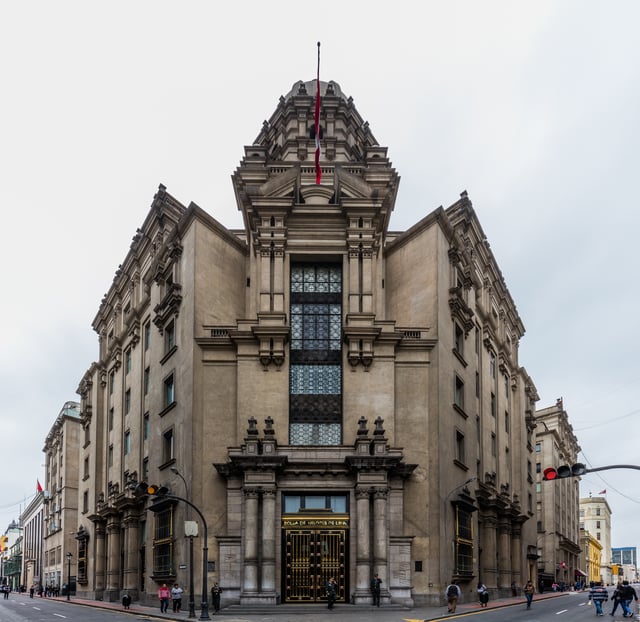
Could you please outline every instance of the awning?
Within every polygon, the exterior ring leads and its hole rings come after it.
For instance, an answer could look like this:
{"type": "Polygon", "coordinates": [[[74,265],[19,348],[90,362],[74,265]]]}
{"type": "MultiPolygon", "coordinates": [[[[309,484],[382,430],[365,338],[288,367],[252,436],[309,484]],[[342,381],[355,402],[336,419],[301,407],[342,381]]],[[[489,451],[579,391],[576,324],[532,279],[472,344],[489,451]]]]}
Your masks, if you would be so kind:
{"type": "Polygon", "coordinates": [[[587,574],[581,570],[576,568],[575,571],[575,575],[578,576],[587,577],[587,574]]]}

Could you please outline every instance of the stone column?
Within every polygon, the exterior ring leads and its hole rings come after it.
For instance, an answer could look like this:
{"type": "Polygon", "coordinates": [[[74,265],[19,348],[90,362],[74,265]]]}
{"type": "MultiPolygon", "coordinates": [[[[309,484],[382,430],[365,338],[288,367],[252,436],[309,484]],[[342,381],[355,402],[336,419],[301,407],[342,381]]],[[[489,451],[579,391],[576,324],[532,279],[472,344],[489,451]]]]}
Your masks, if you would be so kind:
{"type": "Polygon", "coordinates": [[[498,546],[497,550],[498,554],[498,588],[510,588],[511,578],[511,552],[510,548],[511,538],[511,527],[509,519],[501,516],[498,520],[498,546]]]}
{"type": "Polygon", "coordinates": [[[102,520],[95,522],[94,534],[95,534],[94,588],[97,598],[102,598],[102,594],[105,588],[106,568],[105,545],[105,524],[102,520]]]}
{"type": "Polygon", "coordinates": [[[107,599],[111,600],[119,597],[121,566],[121,527],[120,516],[116,514],[111,514],[108,519],[107,526],[107,563],[106,584],[107,599]]]}
{"type": "Polygon", "coordinates": [[[136,512],[128,511],[123,523],[125,530],[125,564],[123,576],[123,589],[127,590],[131,596],[137,598],[138,588],[139,539],[139,517],[136,512]]]}
{"type": "Polygon", "coordinates": [[[481,511],[479,524],[480,534],[480,547],[481,553],[480,566],[480,576],[482,581],[489,587],[498,586],[497,572],[496,537],[497,520],[495,514],[492,510],[481,511]]]}
{"type": "Polygon", "coordinates": [[[261,593],[275,593],[275,553],[276,549],[275,534],[275,489],[262,490],[263,507],[262,508],[262,531],[261,535],[262,549],[261,578],[261,593]]]}
{"type": "Polygon", "coordinates": [[[259,492],[254,489],[244,489],[245,500],[244,519],[245,519],[244,540],[244,573],[242,589],[243,594],[256,594],[258,590],[258,514],[259,492]]]}
{"type": "Polygon", "coordinates": [[[389,588],[387,572],[388,564],[388,540],[387,517],[387,506],[388,488],[376,488],[374,492],[373,513],[374,511],[373,523],[374,527],[373,548],[374,572],[378,573],[383,582],[382,585],[385,591],[389,588]]]}
{"type": "Polygon", "coordinates": [[[512,526],[511,558],[512,579],[518,587],[522,585],[522,577],[521,573],[522,555],[521,524],[517,523],[512,526]]]}
{"type": "Polygon", "coordinates": [[[356,577],[355,604],[366,602],[371,603],[370,586],[371,559],[370,542],[370,492],[368,488],[358,487],[356,490],[356,532],[357,536],[356,547],[356,577]]]}

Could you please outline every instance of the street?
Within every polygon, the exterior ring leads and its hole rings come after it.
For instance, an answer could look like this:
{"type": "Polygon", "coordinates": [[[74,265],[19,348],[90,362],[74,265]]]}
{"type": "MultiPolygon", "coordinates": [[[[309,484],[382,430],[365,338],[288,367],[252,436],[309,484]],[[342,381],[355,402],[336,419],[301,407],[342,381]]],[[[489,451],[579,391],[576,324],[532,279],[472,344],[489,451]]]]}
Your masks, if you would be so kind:
{"type": "MultiPolygon", "coordinates": [[[[249,614],[245,611],[223,611],[210,617],[221,622],[325,622],[329,620],[355,622],[422,622],[449,619],[453,620],[472,617],[479,622],[576,622],[596,618],[595,608],[588,605],[587,592],[536,595],[531,609],[527,611],[523,598],[497,600],[490,603],[490,607],[481,610],[476,602],[459,604],[456,614],[446,614],[446,607],[417,607],[413,609],[342,606],[332,611],[321,608],[311,613],[307,609],[302,613],[294,607],[285,606],[279,607],[272,613],[249,614]]],[[[77,600],[69,602],[63,599],[30,599],[28,595],[12,593],[7,601],[0,599],[0,621],[5,622],[105,622],[141,620],[188,620],[188,612],[162,614],[155,608],[134,606],[130,612],[124,612],[118,604],[96,603],[92,606],[85,600],[83,605],[77,600]]],[[[623,620],[620,609],[614,618],[609,617],[612,602],[607,602],[604,607],[605,619],[623,620]]]]}

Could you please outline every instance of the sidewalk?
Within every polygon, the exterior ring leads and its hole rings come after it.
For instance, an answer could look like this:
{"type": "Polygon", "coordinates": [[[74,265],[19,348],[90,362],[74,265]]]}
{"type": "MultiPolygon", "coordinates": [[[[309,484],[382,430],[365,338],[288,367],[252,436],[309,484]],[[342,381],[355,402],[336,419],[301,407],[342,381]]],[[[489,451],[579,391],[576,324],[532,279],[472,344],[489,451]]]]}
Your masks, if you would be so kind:
{"type": "MultiPolygon", "coordinates": [[[[321,622],[325,619],[339,620],[347,616],[351,622],[375,620],[387,622],[397,621],[426,622],[451,618],[471,612],[519,605],[524,607],[526,599],[522,596],[490,600],[486,608],[481,608],[478,602],[459,603],[455,614],[447,613],[446,605],[441,607],[425,607],[405,608],[398,605],[378,608],[371,606],[356,606],[347,604],[341,605],[332,611],[328,611],[324,605],[311,606],[283,605],[269,609],[267,613],[264,607],[252,612],[250,608],[237,605],[225,608],[214,614],[212,607],[209,613],[210,618],[230,622],[256,622],[276,618],[293,622],[308,622],[309,617],[313,616],[315,622],[321,622]]],[[[188,604],[183,600],[183,610],[179,613],[168,612],[161,614],[158,607],[143,606],[133,602],[129,610],[124,610],[120,602],[109,602],[89,600],[73,597],[68,602],[64,595],[52,599],[61,602],[67,602],[71,605],[82,606],[118,611],[124,614],[143,615],[147,618],[180,622],[188,619],[188,604]]],[[[571,595],[587,600],[587,592],[546,592],[534,595],[534,607],[537,600],[562,597],[571,595]]],[[[200,603],[196,601],[196,615],[195,620],[200,618],[200,603]]],[[[15,594],[19,596],[29,598],[28,594],[15,594]]],[[[36,602],[41,599],[37,596],[32,600],[36,602]]]]}

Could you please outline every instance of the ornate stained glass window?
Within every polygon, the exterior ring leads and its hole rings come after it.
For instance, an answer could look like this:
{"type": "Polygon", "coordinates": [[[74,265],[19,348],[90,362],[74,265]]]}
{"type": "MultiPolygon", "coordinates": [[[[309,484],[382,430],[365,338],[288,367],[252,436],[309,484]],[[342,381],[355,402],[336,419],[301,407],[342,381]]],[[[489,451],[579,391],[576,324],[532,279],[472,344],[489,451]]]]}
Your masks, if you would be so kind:
{"type": "Polygon", "coordinates": [[[291,320],[290,381],[290,443],[294,445],[337,445],[341,443],[342,427],[342,273],[339,265],[293,264],[291,268],[291,295],[290,316],[291,320]]]}

